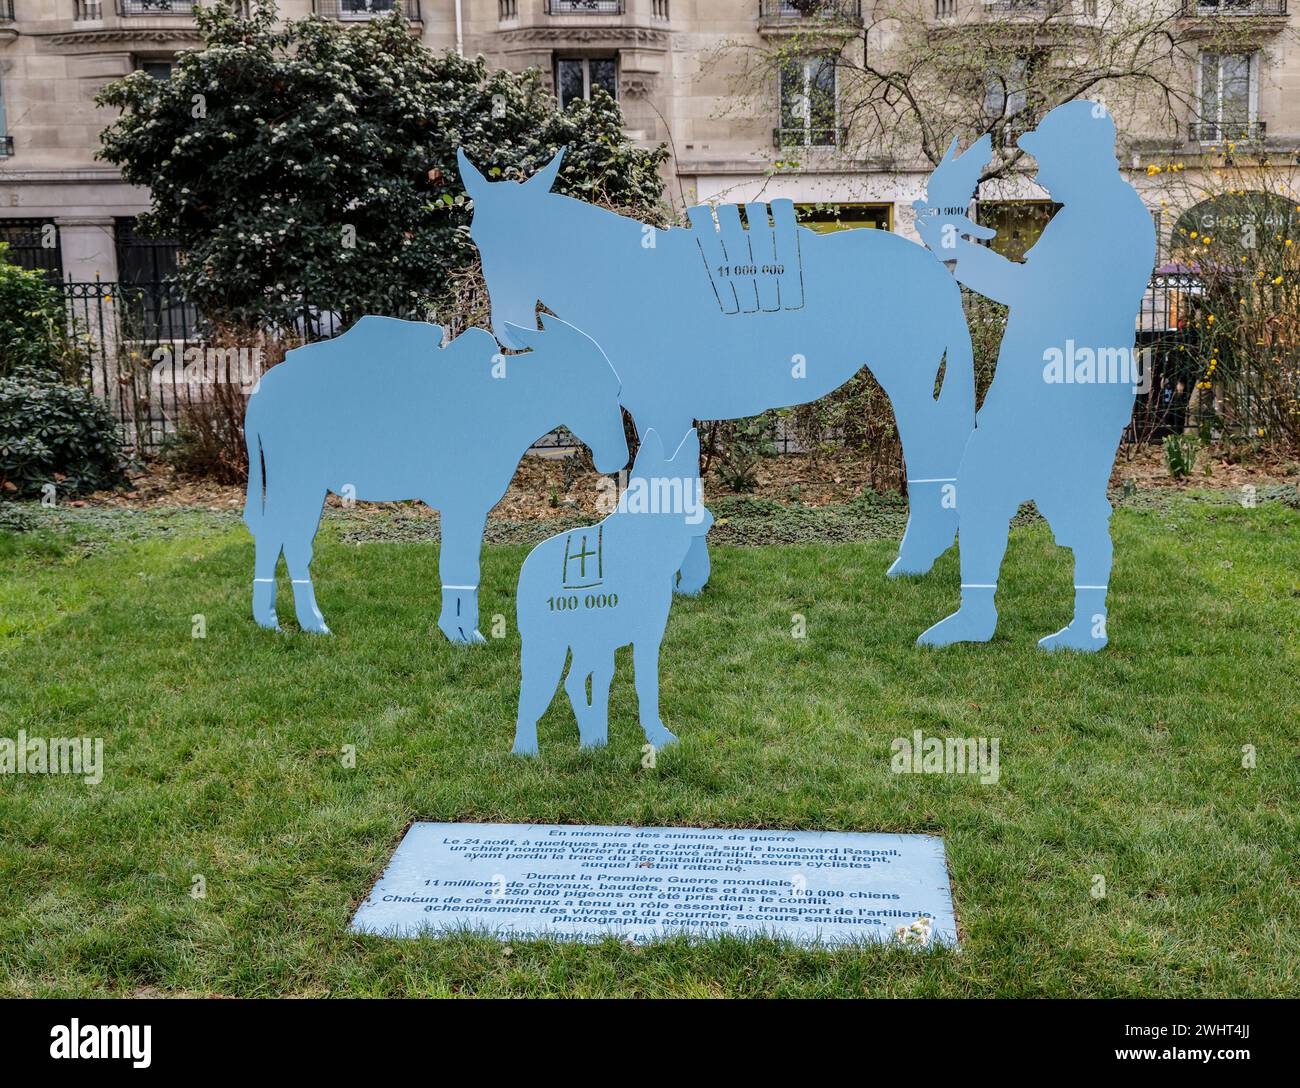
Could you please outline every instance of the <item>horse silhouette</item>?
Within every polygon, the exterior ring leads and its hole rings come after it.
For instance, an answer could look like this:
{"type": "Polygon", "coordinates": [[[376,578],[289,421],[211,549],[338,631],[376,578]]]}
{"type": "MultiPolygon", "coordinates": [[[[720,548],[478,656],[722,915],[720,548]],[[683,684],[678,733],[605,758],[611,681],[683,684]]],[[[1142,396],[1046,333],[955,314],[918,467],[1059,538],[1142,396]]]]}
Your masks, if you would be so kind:
{"type": "Polygon", "coordinates": [[[611,473],[626,465],[628,453],[618,398],[620,381],[602,351],[590,338],[558,318],[547,318],[543,329],[512,329],[512,340],[531,351],[505,356],[490,333],[473,328],[442,348],[443,329],[437,325],[367,315],[340,337],[296,349],[262,377],[247,404],[245,426],[250,473],[244,519],[256,541],[253,616],[264,627],[277,628],[275,573],[282,550],[291,576],[297,620],[304,630],[328,633],[309,574],[314,541],[327,491],[365,501],[421,500],[441,512],[440,572],[443,594],[439,628],[454,643],[484,642],[477,628],[480,547],[487,513],[500,500],[529,444],[562,424],[590,446],[598,467],[611,473]]]}
{"type": "Polygon", "coordinates": [[[991,250],[951,236],[943,244],[932,224],[917,220],[924,238],[946,257],[956,259],[955,277],[976,291],[1010,307],[994,378],[959,467],[957,489],[960,515],[961,609],[921,634],[919,643],[934,646],[991,639],[996,626],[995,593],[1011,520],[1022,502],[1033,500],[1060,544],[1075,553],[1074,615],[1070,625],[1038,642],[1043,649],[1099,650],[1108,642],[1106,597],[1112,563],[1107,487],[1121,436],[1132,415],[1138,369],[1134,348],[1136,319],[1155,257],[1153,219],[1135,190],[1118,171],[1115,125],[1102,104],[1079,100],[1055,108],[1018,143],[1038,161],[1037,181],[1062,205],[1020,265],[991,250]]]}
{"type": "Polygon", "coordinates": [[[542,542],[525,559],[517,586],[517,623],[521,638],[521,682],[514,754],[537,754],[537,721],[550,705],[570,651],[572,655],[565,685],[578,725],[582,747],[603,746],[607,741],[609,689],[615,669],[615,649],[632,643],[640,722],[648,742],[658,749],[677,740],[661,721],[658,702],[659,650],[672,603],[674,574],[690,546],[707,532],[713,519],[703,505],[698,489],[699,440],[693,428],[670,459],[656,430],[646,431],[617,509],[595,526],[571,530],[542,542]]]}
{"type": "MultiPolygon", "coordinates": [[[[459,152],[460,179],[474,202],[471,236],[480,251],[496,333],[508,343],[507,323],[531,327],[538,302],[587,331],[605,350],[623,381],[622,400],[641,432],[653,427],[671,446],[698,420],[742,418],[773,408],[810,402],[832,391],[867,365],[891,400],[905,455],[911,503],[908,525],[890,574],[925,573],[954,540],[957,521],[952,489],[960,456],[974,423],[974,383],[971,344],[957,285],[933,253],[891,232],[863,229],[821,235],[795,226],[789,201],[766,204],[745,205],[747,231],[742,230],[737,205],[718,208],[721,237],[712,229],[712,212],[692,208],[693,228],[660,229],[551,191],[564,151],[526,182],[490,182],[459,152]],[[752,306],[734,305],[741,292],[754,296],[752,306]],[[776,278],[785,294],[773,309],[776,278]],[[781,214],[792,222],[782,244],[781,214]]],[[[683,563],[678,591],[694,594],[708,581],[709,561],[704,537],[699,537],[683,563]]]]}

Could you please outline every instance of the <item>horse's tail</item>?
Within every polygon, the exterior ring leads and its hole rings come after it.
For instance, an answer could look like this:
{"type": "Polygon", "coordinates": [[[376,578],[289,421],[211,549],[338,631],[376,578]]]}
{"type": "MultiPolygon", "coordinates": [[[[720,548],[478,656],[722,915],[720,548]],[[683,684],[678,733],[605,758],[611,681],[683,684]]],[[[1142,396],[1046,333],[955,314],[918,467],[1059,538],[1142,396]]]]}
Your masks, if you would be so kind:
{"type": "Polygon", "coordinates": [[[245,440],[248,462],[248,477],[243,520],[256,538],[265,507],[266,480],[263,445],[260,425],[261,407],[260,396],[256,393],[248,399],[244,424],[245,440]]]}

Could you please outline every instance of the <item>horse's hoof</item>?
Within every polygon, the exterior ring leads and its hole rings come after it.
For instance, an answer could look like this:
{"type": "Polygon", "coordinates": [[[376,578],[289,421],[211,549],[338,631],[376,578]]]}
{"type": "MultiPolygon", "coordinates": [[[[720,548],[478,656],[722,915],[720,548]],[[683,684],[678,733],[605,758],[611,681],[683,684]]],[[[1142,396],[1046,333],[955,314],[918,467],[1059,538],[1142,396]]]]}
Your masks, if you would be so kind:
{"type": "Polygon", "coordinates": [[[657,751],[670,745],[677,743],[678,738],[664,727],[654,730],[647,730],[646,733],[647,742],[657,751]]]}
{"type": "Polygon", "coordinates": [[[1072,623],[1060,631],[1039,640],[1037,644],[1040,649],[1049,652],[1064,650],[1083,653],[1097,652],[1108,644],[1108,638],[1104,636],[1093,638],[1090,630],[1077,631],[1072,623]]]}
{"type": "Polygon", "coordinates": [[[934,560],[926,562],[913,559],[906,559],[900,554],[887,571],[887,577],[894,578],[905,576],[919,576],[927,574],[933,568],[934,560]]]}
{"type": "Polygon", "coordinates": [[[996,631],[997,613],[974,615],[968,610],[959,610],[934,625],[921,634],[916,641],[917,645],[940,648],[959,642],[988,642],[996,631]]]}
{"type": "Polygon", "coordinates": [[[682,573],[674,585],[674,591],[678,596],[697,597],[701,594],[707,583],[708,579],[689,576],[682,573]]]}

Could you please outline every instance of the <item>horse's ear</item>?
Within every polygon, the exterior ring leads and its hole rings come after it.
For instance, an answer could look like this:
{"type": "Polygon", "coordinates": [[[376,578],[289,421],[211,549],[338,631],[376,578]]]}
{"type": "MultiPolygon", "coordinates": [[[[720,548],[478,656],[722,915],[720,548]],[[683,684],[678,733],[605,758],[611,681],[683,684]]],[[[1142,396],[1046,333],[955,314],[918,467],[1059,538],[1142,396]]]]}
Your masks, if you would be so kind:
{"type": "Polygon", "coordinates": [[[672,459],[673,463],[682,463],[693,467],[698,465],[700,454],[700,446],[697,428],[692,428],[683,439],[674,453],[672,459]]]}
{"type": "Polygon", "coordinates": [[[641,439],[637,455],[638,462],[644,455],[648,461],[663,462],[664,458],[664,450],[661,438],[655,429],[649,428],[641,439]]]}
{"type": "Polygon", "coordinates": [[[472,164],[462,148],[458,148],[456,153],[459,172],[461,180],[467,194],[472,198],[476,199],[486,188],[489,183],[480,171],[472,164]]]}
{"type": "Polygon", "coordinates": [[[534,174],[525,184],[530,188],[534,188],[542,192],[550,192],[558,176],[567,147],[561,147],[549,163],[534,174]]]}

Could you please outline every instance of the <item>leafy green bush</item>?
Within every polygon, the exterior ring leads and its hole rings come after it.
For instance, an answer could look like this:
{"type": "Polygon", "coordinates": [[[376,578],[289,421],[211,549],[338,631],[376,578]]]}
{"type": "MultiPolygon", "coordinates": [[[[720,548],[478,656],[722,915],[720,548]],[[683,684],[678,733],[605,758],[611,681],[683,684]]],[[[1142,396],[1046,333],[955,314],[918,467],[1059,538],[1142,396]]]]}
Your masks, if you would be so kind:
{"type": "Polygon", "coordinates": [[[746,493],[754,490],[757,483],[756,470],[762,458],[775,455],[776,419],[770,412],[749,418],[711,422],[706,427],[704,437],[704,473],[711,467],[725,486],[733,492],[746,493]]]}
{"type": "Polygon", "coordinates": [[[177,275],[187,298],[211,319],[261,326],[270,320],[292,328],[305,302],[349,318],[365,313],[414,314],[451,272],[476,260],[468,235],[470,204],[458,175],[456,149],[461,146],[490,179],[528,177],[565,145],[568,149],[555,191],[624,208],[651,210],[662,201],[664,149],[640,149],[625,136],[619,104],[603,92],[558,111],[538,72],[490,71],[485,60],[426,49],[398,12],[357,23],[315,18],[280,21],[270,0],[243,18],[225,5],[194,7],[203,47],[182,52],[166,82],[139,71],[104,86],[97,101],[122,112],[103,134],[101,157],[120,167],[125,180],[150,188],[153,205],[140,229],[179,240],[186,257],[177,275]]]}
{"type": "Polygon", "coordinates": [[[55,485],[58,494],[73,494],[114,486],[122,482],[120,442],[114,420],[103,404],[87,389],[47,380],[30,373],[12,377],[0,377],[0,489],[14,497],[37,497],[46,483],[55,485]]]}
{"type": "Polygon", "coordinates": [[[41,273],[24,269],[8,261],[8,244],[0,243],[0,378],[20,374],[38,375],[48,379],[71,379],[80,373],[81,360],[66,333],[66,320],[62,299],[58,291],[48,284],[41,273]]]}

